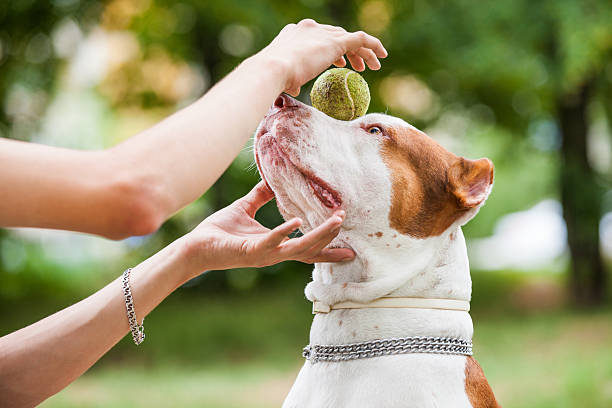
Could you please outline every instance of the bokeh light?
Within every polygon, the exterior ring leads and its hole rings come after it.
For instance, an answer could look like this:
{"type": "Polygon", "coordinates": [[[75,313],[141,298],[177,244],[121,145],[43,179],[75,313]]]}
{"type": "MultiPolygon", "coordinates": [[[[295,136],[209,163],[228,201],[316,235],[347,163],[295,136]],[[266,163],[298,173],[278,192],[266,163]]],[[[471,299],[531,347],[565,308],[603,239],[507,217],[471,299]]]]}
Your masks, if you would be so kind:
{"type": "Polygon", "coordinates": [[[430,118],[437,113],[438,107],[436,97],[432,90],[423,82],[413,75],[390,75],[382,80],[380,84],[379,92],[384,103],[401,114],[406,114],[412,117],[419,117],[430,118]]]}
{"type": "Polygon", "coordinates": [[[250,28],[239,24],[229,24],[222,29],[219,36],[219,44],[222,50],[229,55],[239,57],[247,55],[252,50],[253,44],[253,34],[250,28]]]}

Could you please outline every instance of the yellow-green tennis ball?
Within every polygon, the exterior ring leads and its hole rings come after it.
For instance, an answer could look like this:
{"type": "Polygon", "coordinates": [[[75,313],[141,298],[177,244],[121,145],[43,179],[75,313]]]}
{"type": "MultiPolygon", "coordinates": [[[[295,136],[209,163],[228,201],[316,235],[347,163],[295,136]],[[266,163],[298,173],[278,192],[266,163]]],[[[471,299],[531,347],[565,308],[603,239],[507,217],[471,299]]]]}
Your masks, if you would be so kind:
{"type": "Polygon", "coordinates": [[[356,72],[346,68],[334,68],[328,70],[319,76],[315,82],[310,94],[312,104],[315,108],[336,119],[349,121],[366,114],[370,101],[370,94],[368,85],[361,75],[356,72]]]}

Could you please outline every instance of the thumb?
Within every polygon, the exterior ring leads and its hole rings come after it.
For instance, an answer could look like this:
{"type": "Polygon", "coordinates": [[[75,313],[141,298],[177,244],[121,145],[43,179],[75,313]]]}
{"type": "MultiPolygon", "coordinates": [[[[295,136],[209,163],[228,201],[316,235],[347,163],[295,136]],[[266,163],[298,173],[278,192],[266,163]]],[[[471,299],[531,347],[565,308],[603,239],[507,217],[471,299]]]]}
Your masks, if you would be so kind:
{"type": "Polygon", "coordinates": [[[274,194],[262,179],[246,196],[238,200],[241,206],[249,216],[253,218],[258,210],[265,204],[274,198],[274,194]]]}

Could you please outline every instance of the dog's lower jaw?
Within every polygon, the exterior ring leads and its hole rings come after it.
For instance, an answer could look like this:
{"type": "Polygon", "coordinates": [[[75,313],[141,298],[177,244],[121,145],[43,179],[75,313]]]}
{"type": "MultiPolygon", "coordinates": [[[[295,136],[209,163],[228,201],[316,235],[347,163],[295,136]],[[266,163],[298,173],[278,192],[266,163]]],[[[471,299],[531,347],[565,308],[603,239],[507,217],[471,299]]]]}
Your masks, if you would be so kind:
{"type": "MultiPolygon", "coordinates": [[[[465,241],[460,227],[455,227],[433,240],[408,241],[400,251],[394,248],[371,250],[371,245],[367,242],[357,242],[354,236],[350,241],[357,255],[353,261],[337,264],[324,263],[315,265],[312,282],[307,285],[305,293],[307,298],[312,301],[316,300],[330,305],[345,301],[365,303],[384,296],[436,298],[444,298],[470,301],[471,291],[471,282],[465,241]]],[[[334,242],[348,242],[348,238],[341,233],[334,242]]]]}

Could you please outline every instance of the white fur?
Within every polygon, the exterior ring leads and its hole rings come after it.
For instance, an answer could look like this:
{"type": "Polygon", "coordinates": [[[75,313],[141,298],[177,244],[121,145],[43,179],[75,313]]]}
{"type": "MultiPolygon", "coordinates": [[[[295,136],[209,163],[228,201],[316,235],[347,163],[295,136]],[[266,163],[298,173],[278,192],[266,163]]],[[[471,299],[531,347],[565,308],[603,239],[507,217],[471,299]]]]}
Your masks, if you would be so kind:
{"type": "MultiPolygon", "coordinates": [[[[410,125],[397,118],[380,114],[370,114],[349,122],[335,120],[301,103],[293,101],[292,117],[285,116],[286,109],[273,108],[256,133],[255,147],[260,172],[275,193],[279,209],[285,218],[299,216],[304,220],[303,231],[307,232],[324,221],[333,212],[319,201],[302,175],[292,163],[304,170],[312,172],[341,194],[346,215],[341,231],[330,246],[352,248],[357,256],[354,261],[337,264],[320,263],[315,265],[313,280],[306,288],[306,298],[332,304],[342,301],[367,302],[386,295],[470,300],[471,284],[465,243],[460,226],[476,214],[477,208],[438,236],[422,239],[401,234],[389,226],[391,191],[390,172],[380,156],[381,138],[367,132],[361,125],[374,124],[397,127],[410,125]],[[282,147],[285,157],[280,159],[265,148],[267,138],[271,138],[282,147]]],[[[460,356],[412,354],[390,356],[338,363],[322,362],[315,364],[305,363],[283,406],[292,407],[471,407],[465,392],[465,357],[460,356]]],[[[473,328],[470,316],[467,312],[411,309],[350,309],[315,315],[311,329],[310,344],[346,344],[375,339],[423,335],[472,338],[473,328]]]]}

